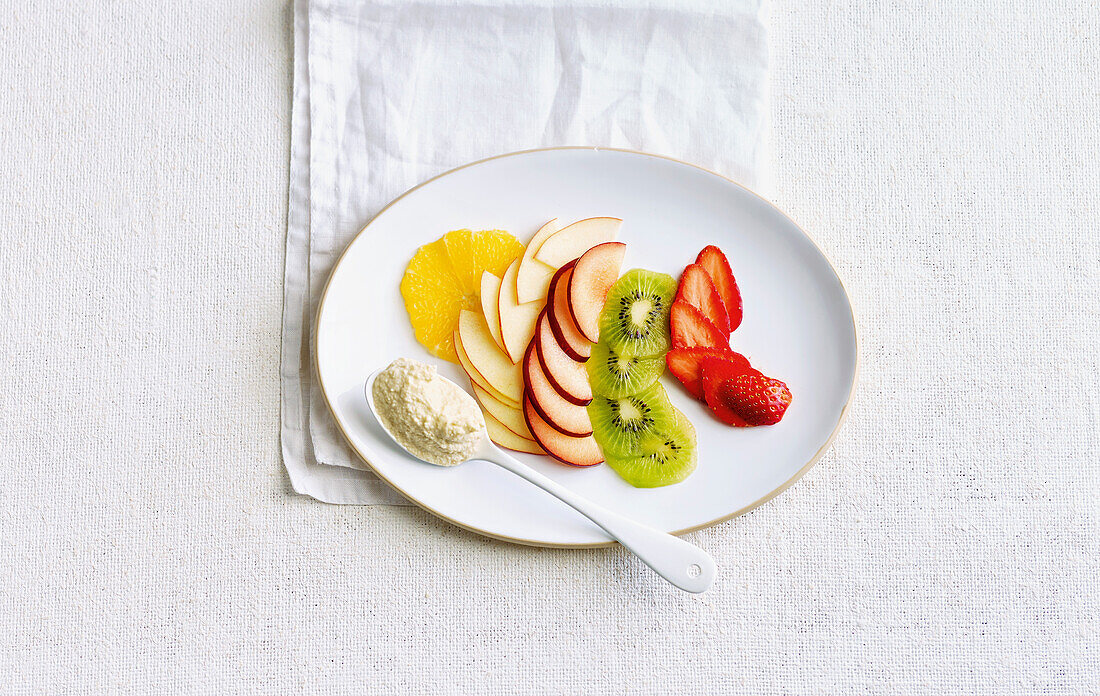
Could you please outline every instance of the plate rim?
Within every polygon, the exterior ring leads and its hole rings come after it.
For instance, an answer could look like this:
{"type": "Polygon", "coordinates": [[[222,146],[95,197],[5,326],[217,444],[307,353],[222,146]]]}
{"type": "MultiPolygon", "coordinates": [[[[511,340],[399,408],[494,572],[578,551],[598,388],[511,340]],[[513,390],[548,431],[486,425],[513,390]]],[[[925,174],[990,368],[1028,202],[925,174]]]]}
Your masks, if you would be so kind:
{"type": "Polygon", "coordinates": [[[619,545],[618,541],[566,543],[553,543],[492,533],[455,520],[423,503],[385,477],[355,445],[336,414],[322,378],[319,361],[321,336],[320,323],[334,275],[350,249],[380,216],[401,200],[415,191],[453,173],[494,160],[541,152],[576,150],[607,151],[624,153],[664,160],[687,166],[718,177],[757,198],[780,214],[799,230],[820,254],[837,279],[844,294],[852,321],[855,356],[852,379],[846,401],[828,438],[809,460],[793,475],[774,490],[752,503],[719,518],[669,533],[678,536],[716,526],[745,514],[767,503],[788,489],[816,464],[833,443],[848,416],[859,380],[861,357],[858,325],[849,293],[839,272],[814,238],[784,211],[748,187],[716,171],[669,156],[624,148],[583,146],[560,146],[513,151],[476,160],[445,171],[410,188],[393,199],[372,216],[345,246],[328,273],[312,325],[314,340],[310,362],[328,412],[344,440],[356,455],[377,477],[418,507],[453,525],[481,536],[527,546],[546,548],[605,548],[619,545]]]}

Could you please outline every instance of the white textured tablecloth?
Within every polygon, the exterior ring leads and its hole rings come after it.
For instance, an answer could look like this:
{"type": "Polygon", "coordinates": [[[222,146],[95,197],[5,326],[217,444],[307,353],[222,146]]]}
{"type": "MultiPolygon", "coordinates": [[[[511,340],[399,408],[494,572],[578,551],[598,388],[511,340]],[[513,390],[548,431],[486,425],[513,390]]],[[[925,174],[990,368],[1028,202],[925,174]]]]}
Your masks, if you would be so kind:
{"type": "Polygon", "coordinates": [[[1100,127],[1100,17],[1088,3],[802,3],[774,0],[770,19],[774,201],[809,231],[835,261],[855,304],[861,335],[861,385],[850,417],[830,453],[793,488],[748,516],[691,535],[722,568],[713,590],[697,598],[670,589],[620,549],[565,551],[513,547],[453,529],[415,508],[326,506],[291,493],[279,452],[279,346],[291,83],[290,7],[281,1],[113,4],[59,1],[11,4],[0,21],[0,147],[0,494],[0,693],[865,694],[1093,694],[1100,691],[1100,356],[1100,127]]]}

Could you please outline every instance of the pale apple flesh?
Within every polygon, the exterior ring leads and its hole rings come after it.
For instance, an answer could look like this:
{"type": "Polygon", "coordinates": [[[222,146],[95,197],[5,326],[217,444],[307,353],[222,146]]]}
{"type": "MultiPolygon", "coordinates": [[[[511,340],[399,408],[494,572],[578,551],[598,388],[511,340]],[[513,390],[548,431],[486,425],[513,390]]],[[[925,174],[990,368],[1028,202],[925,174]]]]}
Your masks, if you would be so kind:
{"type": "Polygon", "coordinates": [[[573,321],[568,300],[568,290],[574,263],[573,261],[560,268],[551,282],[547,304],[547,311],[551,329],[558,343],[569,356],[579,362],[586,362],[591,353],[592,343],[580,331],[573,321]]]}
{"type": "Polygon", "coordinates": [[[592,247],[579,258],[573,268],[569,282],[568,301],[571,316],[575,324],[585,338],[594,343],[599,340],[599,330],[600,318],[609,290],[619,277],[619,272],[625,255],[626,245],[620,242],[606,242],[592,247]]]}
{"type": "Polygon", "coordinates": [[[486,270],[481,276],[480,297],[482,310],[489,330],[497,344],[504,350],[504,345],[501,338],[498,301],[501,285],[501,279],[486,270]]]}
{"type": "Polygon", "coordinates": [[[537,301],[546,297],[546,291],[555,269],[536,259],[535,256],[545,241],[561,229],[556,217],[544,225],[539,229],[528,243],[521,259],[516,279],[517,300],[520,304],[537,301]]]}
{"type": "Polygon", "coordinates": [[[510,361],[514,364],[519,362],[526,347],[534,333],[536,321],[543,305],[541,301],[519,304],[516,295],[516,277],[520,261],[517,259],[509,266],[502,279],[498,300],[499,330],[504,351],[510,361]]]}
{"type": "Polygon", "coordinates": [[[494,341],[489,331],[484,317],[479,313],[468,310],[461,310],[458,331],[463,349],[474,370],[482,376],[487,384],[504,396],[505,401],[517,402],[522,398],[523,382],[520,366],[512,362],[494,341]]]}
{"type": "Polygon", "coordinates": [[[540,317],[533,342],[539,362],[547,378],[562,397],[574,404],[585,406],[591,402],[593,396],[589,380],[589,376],[584,363],[573,360],[558,344],[549,326],[549,319],[545,312],[540,317]]]}
{"type": "Polygon", "coordinates": [[[491,415],[505,427],[517,435],[529,439],[533,438],[527,426],[520,409],[505,403],[484,389],[476,383],[472,383],[474,396],[482,407],[483,411],[491,415]]]}
{"type": "Polygon", "coordinates": [[[554,428],[542,418],[535,408],[528,392],[524,399],[524,415],[537,443],[552,457],[568,465],[580,467],[593,466],[602,462],[604,458],[599,446],[591,435],[584,437],[575,437],[567,435],[554,428]]]}
{"type": "Polygon", "coordinates": [[[526,392],[535,409],[543,420],[562,433],[574,437],[583,437],[592,433],[592,425],[586,407],[572,403],[561,396],[546,376],[537,357],[534,342],[525,353],[523,364],[523,372],[526,385],[526,392]]]}
{"type": "Polygon", "coordinates": [[[460,365],[466,373],[470,380],[472,385],[476,385],[502,402],[511,407],[516,408],[521,408],[521,403],[514,403],[498,390],[488,383],[474,367],[466,353],[461,341],[461,337],[457,329],[453,336],[456,353],[460,365]]]}
{"type": "Polygon", "coordinates": [[[484,413],[486,429],[490,439],[499,446],[515,451],[533,454],[545,454],[544,450],[536,441],[521,437],[510,430],[488,413],[484,413]]]}
{"type": "Polygon", "coordinates": [[[544,241],[541,247],[535,254],[535,258],[555,268],[559,268],[574,259],[578,258],[595,245],[616,239],[622,224],[622,219],[607,217],[596,217],[581,220],[565,227],[544,241]]]}

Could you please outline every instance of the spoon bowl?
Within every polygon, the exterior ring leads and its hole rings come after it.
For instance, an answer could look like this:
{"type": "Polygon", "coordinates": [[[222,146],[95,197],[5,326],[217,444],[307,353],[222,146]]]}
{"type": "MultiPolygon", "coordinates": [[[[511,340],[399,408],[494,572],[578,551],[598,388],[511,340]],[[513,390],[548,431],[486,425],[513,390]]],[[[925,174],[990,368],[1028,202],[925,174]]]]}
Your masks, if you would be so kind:
{"type": "MultiPolygon", "coordinates": [[[[380,427],[394,444],[409,455],[424,463],[449,469],[451,466],[439,464],[422,458],[407,449],[392,433],[379,413],[373,398],[374,384],[377,378],[386,368],[380,368],[369,375],[364,386],[364,394],[369,410],[380,427]]],[[[472,456],[465,461],[481,460],[490,461],[486,456],[492,454],[492,449],[497,449],[489,437],[488,432],[482,419],[479,443],[472,456]]],[[[456,383],[438,374],[437,379],[445,380],[463,392],[476,405],[476,400],[456,383]]],[[[463,461],[453,466],[462,465],[463,461]]],[[[479,415],[482,412],[478,408],[479,415]]]]}

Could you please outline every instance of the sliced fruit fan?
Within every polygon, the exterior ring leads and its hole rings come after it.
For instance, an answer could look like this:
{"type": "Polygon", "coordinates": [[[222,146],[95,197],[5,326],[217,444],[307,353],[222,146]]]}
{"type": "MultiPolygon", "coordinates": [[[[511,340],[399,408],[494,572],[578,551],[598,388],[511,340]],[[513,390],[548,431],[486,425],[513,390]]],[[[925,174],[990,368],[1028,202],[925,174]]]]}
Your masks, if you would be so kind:
{"type": "Polygon", "coordinates": [[[548,455],[565,464],[586,468],[605,461],[626,481],[641,488],[682,482],[696,467],[696,432],[687,418],[671,404],[659,380],[666,364],[692,395],[706,402],[717,417],[733,425],[752,425],[780,419],[791,397],[782,382],[765,378],[729,347],[729,335],[741,322],[740,296],[725,258],[716,247],[706,247],[678,282],[669,275],[634,268],[619,277],[627,245],[616,241],[622,220],[599,216],[561,227],[555,219],[543,225],[525,246],[506,232],[457,230],[417,250],[400,285],[417,340],[435,356],[458,363],[468,375],[475,398],[482,408],[490,438],[500,446],[523,452],[548,455]]]}

